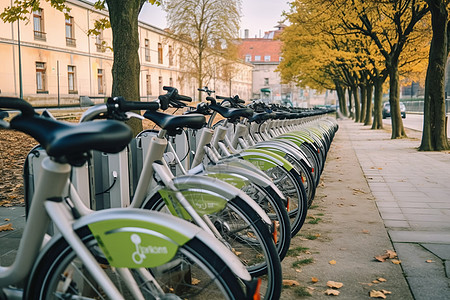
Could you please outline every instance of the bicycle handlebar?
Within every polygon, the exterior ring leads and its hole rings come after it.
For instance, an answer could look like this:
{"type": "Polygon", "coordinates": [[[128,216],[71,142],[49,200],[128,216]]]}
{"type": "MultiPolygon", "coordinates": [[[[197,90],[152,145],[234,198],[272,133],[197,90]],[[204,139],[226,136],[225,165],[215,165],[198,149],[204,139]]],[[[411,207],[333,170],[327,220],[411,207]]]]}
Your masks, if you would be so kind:
{"type": "Polygon", "coordinates": [[[122,97],[116,97],[112,98],[108,98],[107,103],[108,104],[113,104],[117,103],[121,111],[126,112],[136,110],[156,110],[160,108],[160,103],[156,102],[148,102],[132,101],[128,101],[126,100],[122,97]]]}
{"type": "Polygon", "coordinates": [[[31,104],[20,98],[8,97],[0,97],[0,108],[18,110],[20,110],[23,116],[31,116],[35,114],[35,111],[31,104]]]}

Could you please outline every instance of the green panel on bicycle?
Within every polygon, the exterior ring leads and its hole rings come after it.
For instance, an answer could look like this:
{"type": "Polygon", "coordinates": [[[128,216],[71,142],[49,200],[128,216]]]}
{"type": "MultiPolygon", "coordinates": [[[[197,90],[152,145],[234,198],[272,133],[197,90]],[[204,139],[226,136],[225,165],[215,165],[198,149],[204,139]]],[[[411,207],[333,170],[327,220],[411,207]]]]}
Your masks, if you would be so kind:
{"type": "Polygon", "coordinates": [[[187,242],[189,238],[164,226],[143,221],[126,219],[107,220],[89,224],[90,229],[111,266],[122,268],[148,268],[162,265],[170,261],[176,254],[179,246],[187,242]]]}
{"type": "Polygon", "coordinates": [[[262,170],[267,170],[276,166],[283,166],[288,172],[293,168],[292,164],[285,159],[281,156],[271,151],[266,150],[257,148],[259,149],[251,149],[245,150],[240,153],[240,156],[244,159],[249,161],[258,167],[262,170]]]}
{"type": "MultiPolygon", "coordinates": [[[[213,214],[222,211],[225,207],[227,203],[227,199],[220,195],[208,190],[204,190],[200,188],[196,189],[192,188],[187,190],[180,190],[181,194],[185,197],[198,214],[202,215],[209,214],[213,214]]],[[[175,192],[166,189],[162,189],[158,191],[172,214],[180,217],[186,220],[190,220],[192,219],[188,213],[179,203],[175,196],[175,192]]]]}
{"type": "Polygon", "coordinates": [[[242,176],[236,176],[232,174],[220,173],[207,173],[206,176],[216,178],[229,184],[239,189],[242,189],[245,185],[249,183],[249,180],[242,176]]]}

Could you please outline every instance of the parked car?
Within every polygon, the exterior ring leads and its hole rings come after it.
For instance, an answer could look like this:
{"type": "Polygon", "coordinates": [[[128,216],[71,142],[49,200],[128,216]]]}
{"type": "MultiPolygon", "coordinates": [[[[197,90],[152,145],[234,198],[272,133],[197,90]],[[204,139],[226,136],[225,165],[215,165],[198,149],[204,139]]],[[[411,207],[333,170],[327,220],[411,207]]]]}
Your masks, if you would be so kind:
{"type": "MultiPolygon", "coordinates": [[[[390,103],[388,102],[384,102],[382,110],[382,118],[384,119],[387,117],[391,117],[390,107],[390,103]]],[[[400,102],[400,108],[401,116],[402,118],[406,118],[406,105],[405,107],[404,103],[400,102]]]]}

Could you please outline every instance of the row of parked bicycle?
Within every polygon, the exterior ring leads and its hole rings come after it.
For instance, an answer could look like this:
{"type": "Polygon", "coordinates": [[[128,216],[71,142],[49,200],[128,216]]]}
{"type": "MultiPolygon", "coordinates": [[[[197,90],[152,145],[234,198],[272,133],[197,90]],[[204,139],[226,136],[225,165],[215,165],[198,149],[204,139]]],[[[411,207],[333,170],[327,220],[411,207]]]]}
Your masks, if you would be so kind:
{"type": "Polygon", "coordinates": [[[0,127],[18,130],[31,135],[40,144],[28,154],[24,169],[27,221],[15,261],[12,265],[0,267],[0,298],[49,299],[214,299],[279,299],[282,286],[281,260],[285,257],[292,237],[301,229],[314,196],[331,142],[338,127],[335,120],[327,115],[331,110],[319,109],[314,110],[269,106],[257,101],[247,105],[238,97],[211,97],[214,92],[207,88],[199,89],[207,94],[206,101],[193,108],[186,105],[191,99],[181,95],[172,87],[163,87],[168,92],[153,102],[131,102],[119,97],[108,99],[106,103],[89,108],[82,116],[79,124],[57,121],[46,111],[39,115],[25,100],[0,96],[0,109],[17,110],[21,112],[7,122],[6,114],[1,114],[0,127]],[[133,117],[145,118],[154,122],[160,129],[143,131],[134,138],[129,127],[123,122],[133,117]],[[185,111],[181,116],[161,112],[172,106],[185,111]],[[132,111],[145,110],[143,116],[132,111]],[[216,123],[216,115],[222,116],[216,123]]]}

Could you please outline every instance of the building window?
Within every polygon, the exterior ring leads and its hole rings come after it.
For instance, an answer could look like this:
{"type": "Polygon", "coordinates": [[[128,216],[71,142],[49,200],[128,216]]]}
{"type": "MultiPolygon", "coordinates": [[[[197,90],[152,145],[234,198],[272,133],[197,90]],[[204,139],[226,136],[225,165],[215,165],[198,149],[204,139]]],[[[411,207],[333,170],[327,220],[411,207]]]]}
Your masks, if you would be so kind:
{"type": "Polygon", "coordinates": [[[265,55],[264,57],[264,61],[266,61],[266,62],[271,60],[271,56],[269,55],[265,55]]]}
{"type": "Polygon", "coordinates": [[[44,30],[43,10],[40,8],[39,8],[37,10],[33,11],[33,22],[34,34],[34,38],[40,40],[46,40],[46,34],[44,31],[44,30]]]}
{"type": "Polygon", "coordinates": [[[146,75],[146,87],[147,95],[152,95],[151,82],[151,75],[146,75]]]}
{"type": "Polygon", "coordinates": [[[257,55],[255,57],[255,61],[261,61],[261,56],[257,55]]]}
{"type": "Polygon", "coordinates": [[[269,78],[264,78],[264,85],[267,86],[269,85],[269,78]]]}
{"type": "Polygon", "coordinates": [[[248,53],[245,57],[245,62],[251,62],[251,57],[253,57],[249,54],[248,53]]]}
{"type": "Polygon", "coordinates": [[[150,46],[149,39],[145,39],[144,43],[145,45],[145,61],[151,62],[150,61],[150,46]]]}
{"type": "Polygon", "coordinates": [[[97,52],[105,52],[105,50],[103,38],[103,32],[101,29],[98,34],[95,36],[96,40],[95,43],[97,52]]]}
{"type": "Polygon", "coordinates": [[[36,62],[36,85],[37,93],[45,93],[46,91],[46,63],[42,62],[36,62]]]}
{"type": "Polygon", "coordinates": [[[68,90],[69,94],[73,93],[77,93],[76,86],[76,67],[74,66],[68,66],[68,90]]]}
{"type": "Polygon", "coordinates": [[[163,88],[163,80],[162,76],[159,76],[159,83],[158,81],[159,85],[159,94],[163,94],[164,93],[163,88]]]}
{"type": "Polygon", "coordinates": [[[163,64],[163,48],[161,43],[158,43],[158,62],[159,64],[163,64]]]}
{"type": "Polygon", "coordinates": [[[65,20],[65,25],[66,41],[66,45],[69,46],[76,46],[76,42],[74,36],[73,17],[70,17],[65,20]]]}
{"type": "Polygon", "coordinates": [[[173,66],[173,51],[172,46],[169,45],[168,51],[169,61],[169,66],[173,66]]]}
{"type": "Polygon", "coordinates": [[[97,72],[97,76],[98,90],[98,94],[104,94],[104,70],[102,69],[98,69],[97,72]]]}

